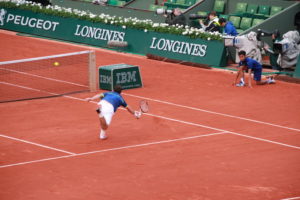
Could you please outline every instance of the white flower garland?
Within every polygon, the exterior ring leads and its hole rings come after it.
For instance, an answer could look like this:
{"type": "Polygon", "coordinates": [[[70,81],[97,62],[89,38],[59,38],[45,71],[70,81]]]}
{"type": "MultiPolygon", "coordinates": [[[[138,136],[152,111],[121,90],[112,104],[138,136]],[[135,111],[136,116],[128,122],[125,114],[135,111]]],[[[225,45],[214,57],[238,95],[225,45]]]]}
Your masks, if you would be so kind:
{"type": "Polygon", "coordinates": [[[198,29],[193,27],[180,25],[174,25],[170,26],[165,23],[158,23],[148,19],[144,20],[140,20],[135,17],[133,18],[131,17],[127,18],[112,16],[104,14],[97,15],[88,11],[84,11],[76,9],[68,8],[61,7],[56,5],[49,5],[44,7],[39,3],[32,2],[23,0],[0,0],[0,2],[9,2],[14,4],[18,7],[23,6],[33,7],[37,7],[42,10],[43,9],[67,13],[75,15],[81,17],[87,17],[91,19],[96,19],[97,17],[107,24],[115,25],[120,26],[124,29],[129,28],[136,28],[141,29],[145,32],[154,31],[168,33],[174,33],[192,37],[193,38],[199,38],[209,40],[222,40],[222,35],[217,32],[209,33],[211,32],[206,32],[202,29],[198,29]]]}

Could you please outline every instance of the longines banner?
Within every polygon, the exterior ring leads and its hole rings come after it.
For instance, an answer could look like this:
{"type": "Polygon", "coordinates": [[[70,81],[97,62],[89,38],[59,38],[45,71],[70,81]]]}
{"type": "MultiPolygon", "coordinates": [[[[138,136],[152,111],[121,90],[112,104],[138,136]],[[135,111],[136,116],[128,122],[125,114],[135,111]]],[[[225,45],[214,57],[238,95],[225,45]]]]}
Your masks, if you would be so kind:
{"type": "Polygon", "coordinates": [[[8,30],[36,35],[63,40],[103,47],[107,47],[107,42],[112,40],[122,42],[126,41],[129,45],[124,50],[134,53],[147,54],[151,54],[178,60],[203,64],[218,66],[223,66],[224,56],[224,44],[219,41],[209,41],[198,39],[193,39],[183,36],[153,32],[145,32],[141,30],[131,29],[128,28],[124,29],[118,26],[109,25],[100,23],[96,23],[70,18],[59,17],[37,13],[25,10],[2,8],[0,6],[0,28],[8,30]]]}

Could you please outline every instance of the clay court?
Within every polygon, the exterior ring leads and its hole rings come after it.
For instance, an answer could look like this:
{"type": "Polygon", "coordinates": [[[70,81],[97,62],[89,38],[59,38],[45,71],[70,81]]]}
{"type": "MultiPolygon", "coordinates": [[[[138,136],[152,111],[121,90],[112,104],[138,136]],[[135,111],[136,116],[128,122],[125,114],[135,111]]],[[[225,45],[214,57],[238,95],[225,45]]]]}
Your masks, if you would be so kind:
{"type": "MultiPolygon", "coordinates": [[[[219,70],[205,69],[148,59],[140,55],[135,55],[19,35],[12,32],[0,31],[1,48],[0,61],[6,61],[88,50],[95,50],[97,66],[121,63],[140,66],[144,87],[122,91],[123,95],[128,104],[137,110],[139,100],[145,99],[149,102],[150,111],[137,120],[123,109],[118,110],[107,133],[109,138],[103,141],[98,138],[99,122],[95,110],[97,102],[84,102],[85,98],[90,97],[96,93],[86,92],[58,97],[5,103],[0,104],[1,123],[0,128],[0,198],[4,200],[33,200],[37,199],[52,200],[82,199],[91,200],[255,200],[265,200],[300,199],[300,85],[279,81],[275,84],[250,88],[232,87],[235,73],[219,70]]],[[[25,88],[15,88],[10,85],[0,84],[0,95],[16,92],[26,92],[25,88]]]]}

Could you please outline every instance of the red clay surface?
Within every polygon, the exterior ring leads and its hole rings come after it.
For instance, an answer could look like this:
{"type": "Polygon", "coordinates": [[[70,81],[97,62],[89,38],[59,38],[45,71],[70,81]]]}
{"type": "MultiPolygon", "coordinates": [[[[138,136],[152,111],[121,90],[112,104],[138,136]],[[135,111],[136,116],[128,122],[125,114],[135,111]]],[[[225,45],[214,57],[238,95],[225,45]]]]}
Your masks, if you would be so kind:
{"type": "MultiPolygon", "coordinates": [[[[109,140],[102,141],[98,140],[99,122],[94,110],[96,106],[95,102],[89,103],[81,100],[95,93],[84,93],[72,95],[75,99],[63,97],[0,104],[0,199],[21,200],[49,199],[64,200],[68,199],[111,200],[152,200],[165,199],[180,200],[253,200],[276,200],[287,198],[300,197],[300,85],[278,81],[275,85],[257,86],[253,88],[239,88],[231,86],[235,74],[227,72],[210,70],[152,60],[139,56],[96,49],[97,66],[120,63],[139,65],[145,87],[124,91],[124,97],[131,106],[137,108],[139,99],[148,98],[150,105],[150,113],[137,120],[121,109],[116,114],[108,131],[109,140]]],[[[1,52],[0,61],[20,59],[86,50],[90,48],[16,35],[10,32],[0,31],[1,52]]],[[[0,84],[1,95],[6,94],[1,92],[14,89],[0,84]]]]}

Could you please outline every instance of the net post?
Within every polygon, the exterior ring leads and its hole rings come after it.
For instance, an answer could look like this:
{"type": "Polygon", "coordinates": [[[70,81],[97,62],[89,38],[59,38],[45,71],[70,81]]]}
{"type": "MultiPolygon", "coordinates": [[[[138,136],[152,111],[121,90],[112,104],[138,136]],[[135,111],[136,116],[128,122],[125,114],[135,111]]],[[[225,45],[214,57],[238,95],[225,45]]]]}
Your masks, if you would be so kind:
{"type": "Polygon", "coordinates": [[[97,89],[97,75],[96,62],[96,58],[95,51],[90,51],[89,56],[89,64],[88,68],[90,69],[88,69],[89,75],[89,88],[91,92],[95,92],[97,89]]]}

